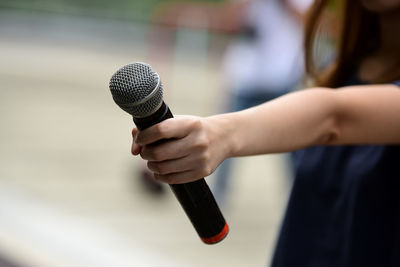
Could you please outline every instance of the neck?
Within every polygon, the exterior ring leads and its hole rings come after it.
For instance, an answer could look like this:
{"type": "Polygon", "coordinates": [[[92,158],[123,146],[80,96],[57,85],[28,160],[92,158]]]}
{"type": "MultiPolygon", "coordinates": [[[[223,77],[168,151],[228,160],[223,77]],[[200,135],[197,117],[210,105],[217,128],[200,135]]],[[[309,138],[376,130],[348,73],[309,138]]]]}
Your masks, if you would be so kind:
{"type": "Polygon", "coordinates": [[[380,22],[381,44],[379,52],[383,54],[387,54],[392,56],[396,55],[400,55],[400,36],[399,32],[400,26],[400,7],[390,12],[386,12],[380,15],[380,22]]]}

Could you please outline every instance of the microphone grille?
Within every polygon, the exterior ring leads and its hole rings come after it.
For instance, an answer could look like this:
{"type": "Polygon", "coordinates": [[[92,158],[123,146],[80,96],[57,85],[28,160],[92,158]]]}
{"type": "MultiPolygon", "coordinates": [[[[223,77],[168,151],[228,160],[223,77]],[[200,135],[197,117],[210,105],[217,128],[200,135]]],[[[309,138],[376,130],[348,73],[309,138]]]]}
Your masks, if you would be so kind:
{"type": "Polygon", "coordinates": [[[129,64],[124,66],[114,73],[110,80],[109,87],[113,98],[116,104],[135,118],[142,118],[150,115],[157,111],[162,103],[162,99],[163,93],[161,81],[157,73],[152,69],[150,65],[139,62],[129,64]]]}

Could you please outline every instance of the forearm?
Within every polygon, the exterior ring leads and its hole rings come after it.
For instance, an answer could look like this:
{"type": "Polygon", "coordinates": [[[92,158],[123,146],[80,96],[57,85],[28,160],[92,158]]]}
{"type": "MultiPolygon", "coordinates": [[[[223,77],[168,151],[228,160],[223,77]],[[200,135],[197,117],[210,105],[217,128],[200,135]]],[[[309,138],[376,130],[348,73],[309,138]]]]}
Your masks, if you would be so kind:
{"type": "Polygon", "coordinates": [[[218,121],[226,132],[227,141],[230,145],[230,157],[242,156],[260,154],[286,152],[305,147],[314,144],[323,143],[335,135],[334,126],[334,118],[335,106],[332,95],[333,91],[326,89],[312,89],[308,90],[289,94],[274,100],[252,108],[242,111],[233,113],[218,115],[210,119],[218,121]]]}
{"type": "Polygon", "coordinates": [[[360,144],[391,144],[400,142],[400,97],[400,91],[397,87],[390,85],[376,85],[372,86],[354,86],[335,90],[322,88],[309,89],[289,94],[259,106],[239,112],[215,116],[212,120],[219,120],[223,126],[229,147],[229,157],[271,153],[287,152],[313,145],[360,144]]]}

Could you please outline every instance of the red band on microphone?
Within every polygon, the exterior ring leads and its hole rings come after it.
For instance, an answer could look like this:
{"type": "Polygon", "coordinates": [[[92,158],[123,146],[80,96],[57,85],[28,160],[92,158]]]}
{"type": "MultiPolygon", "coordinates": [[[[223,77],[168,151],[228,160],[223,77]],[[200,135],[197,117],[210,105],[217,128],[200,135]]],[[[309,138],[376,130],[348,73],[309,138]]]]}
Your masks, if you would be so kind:
{"type": "Polygon", "coordinates": [[[207,244],[213,244],[217,243],[221,241],[225,238],[229,231],[229,227],[227,223],[225,223],[225,225],[222,230],[221,232],[216,235],[212,237],[206,238],[201,237],[202,241],[207,244]]]}

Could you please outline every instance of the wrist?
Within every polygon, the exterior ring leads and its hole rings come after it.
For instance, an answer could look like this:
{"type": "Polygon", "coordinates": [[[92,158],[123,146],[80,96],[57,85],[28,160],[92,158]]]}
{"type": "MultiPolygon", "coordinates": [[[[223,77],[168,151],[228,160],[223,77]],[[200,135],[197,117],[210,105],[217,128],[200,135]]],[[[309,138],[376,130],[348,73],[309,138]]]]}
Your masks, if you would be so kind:
{"type": "Polygon", "coordinates": [[[214,129],[216,138],[215,142],[219,149],[221,154],[222,160],[228,158],[237,156],[238,147],[239,145],[236,137],[238,128],[235,122],[235,118],[234,113],[224,113],[226,114],[221,114],[209,117],[208,118],[212,125],[214,129]]]}

